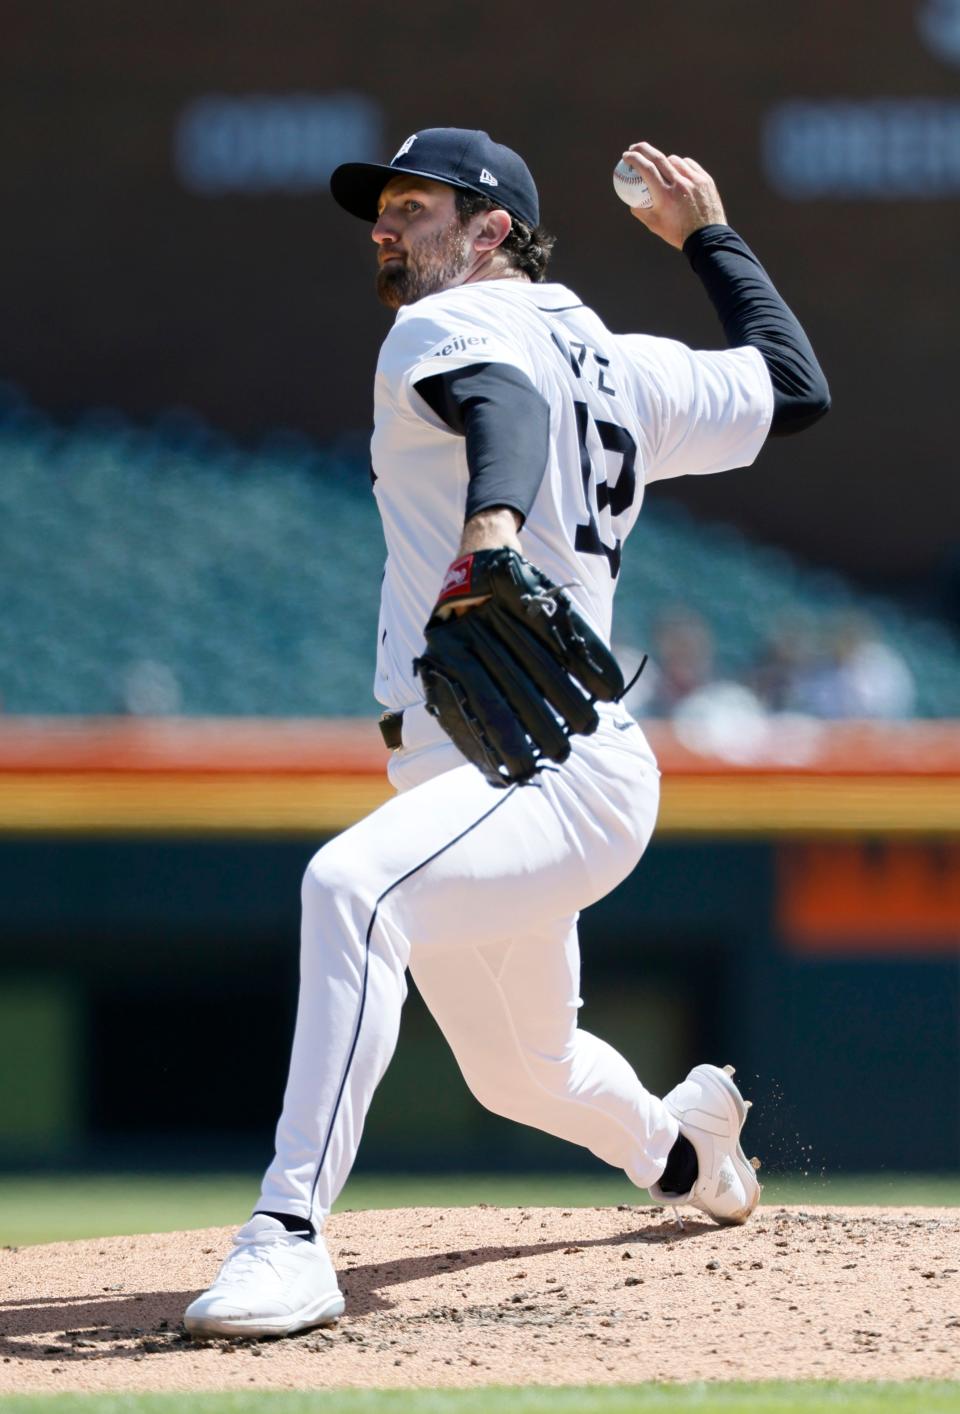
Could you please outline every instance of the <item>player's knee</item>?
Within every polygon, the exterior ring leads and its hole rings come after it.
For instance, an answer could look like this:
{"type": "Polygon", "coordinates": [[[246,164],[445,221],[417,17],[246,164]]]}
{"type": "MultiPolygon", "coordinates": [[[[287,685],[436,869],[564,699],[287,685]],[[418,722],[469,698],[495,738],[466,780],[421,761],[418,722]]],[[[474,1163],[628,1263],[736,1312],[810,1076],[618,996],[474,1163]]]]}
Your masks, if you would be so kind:
{"type": "Polygon", "coordinates": [[[328,871],[325,866],[324,850],[320,849],[311,859],[303,875],[301,887],[301,899],[304,906],[314,902],[317,897],[327,891],[329,887],[328,871]]]}
{"type": "Polygon", "coordinates": [[[533,1075],[522,1071],[506,1077],[483,1075],[465,1076],[468,1085],[477,1100],[488,1110],[502,1117],[521,1123],[535,1123],[541,1108],[545,1091],[549,1088],[538,1081],[533,1075]]]}
{"type": "Polygon", "coordinates": [[[465,1064],[463,1058],[458,1056],[463,1077],[474,1098],[486,1109],[505,1118],[516,1119],[522,1118],[517,1112],[517,1088],[506,1078],[492,1073],[481,1065],[465,1064]]]}
{"type": "Polygon", "coordinates": [[[562,1098],[569,1092],[571,1072],[570,1054],[566,1052],[554,1054],[541,1052],[528,1052],[525,1058],[525,1066],[528,1088],[542,1096],[545,1094],[552,1098],[562,1098]]]}
{"type": "Polygon", "coordinates": [[[469,1087],[477,1100],[485,1109],[503,1118],[522,1123],[527,1122],[528,1107],[524,1102],[524,1096],[520,1090],[504,1086],[498,1087],[481,1082],[475,1085],[468,1082],[469,1087]]]}

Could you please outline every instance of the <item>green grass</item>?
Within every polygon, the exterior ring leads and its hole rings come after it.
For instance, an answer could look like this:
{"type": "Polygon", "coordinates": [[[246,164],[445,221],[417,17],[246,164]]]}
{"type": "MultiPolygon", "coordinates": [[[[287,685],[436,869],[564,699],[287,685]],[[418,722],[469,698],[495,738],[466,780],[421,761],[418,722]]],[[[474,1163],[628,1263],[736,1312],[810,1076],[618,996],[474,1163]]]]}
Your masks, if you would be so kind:
{"type": "MultiPolygon", "coordinates": [[[[0,1177],[0,1244],[25,1245],[39,1242],[240,1224],[246,1219],[259,1190],[257,1173],[200,1176],[143,1174],[119,1175],[0,1177]]],[[[355,1176],[347,1186],[338,1207],[358,1209],[415,1206],[465,1206],[483,1202],[500,1206],[587,1206],[645,1202],[647,1197],[622,1177],[536,1174],[532,1175],[355,1176]]],[[[885,1175],[835,1178],[774,1177],[766,1181],[765,1203],[960,1206],[960,1176],[885,1175]]]]}
{"type": "Polygon", "coordinates": [[[0,1399],[0,1414],[259,1414],[396,1414],[546,1414],[672,1414],[676,1411],[702,1411],[706,1414],[808,1414],[825,1409],[850,1414],[941,1414],[960,1409],[960,1383],[907,1382],[903,1383],[845,1384],[826,1382],[560,1388],[493,1388],[473,1390],[324,1391],[310,1392],[89,1396],[18,1396],[0,1399]]]}

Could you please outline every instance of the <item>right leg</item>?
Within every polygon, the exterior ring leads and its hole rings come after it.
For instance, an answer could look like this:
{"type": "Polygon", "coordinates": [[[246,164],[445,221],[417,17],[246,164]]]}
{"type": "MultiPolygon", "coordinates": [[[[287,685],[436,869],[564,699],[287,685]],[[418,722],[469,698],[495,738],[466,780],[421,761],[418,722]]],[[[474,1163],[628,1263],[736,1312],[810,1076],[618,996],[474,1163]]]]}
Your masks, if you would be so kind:
{"type": "Polygon", "coordinates": [[[645,1089],[627,1060],[606,1042],[578,1027],[580,959],[575,917],[553,921],[532,934],[469,949],[413,946],[410,972],[452,1050],[471,1092],[490,1110],[582,1146],[626,1174],[638,1187],[646,1188],[659,1179],[678,1132],[676,1120],[659,1099],[645,1089]]]}

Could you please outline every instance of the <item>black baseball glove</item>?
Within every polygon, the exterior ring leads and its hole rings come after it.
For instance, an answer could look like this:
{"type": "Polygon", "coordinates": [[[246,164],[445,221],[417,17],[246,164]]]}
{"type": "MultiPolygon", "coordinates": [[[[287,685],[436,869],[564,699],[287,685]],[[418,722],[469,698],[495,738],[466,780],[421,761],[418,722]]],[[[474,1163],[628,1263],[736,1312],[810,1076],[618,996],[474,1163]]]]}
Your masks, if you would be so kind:
{"type": "Polygon", "coordinates": [[[454,561],[448,569],[441,594],[425,629],[426,650],[413,664],[424,688],[427,709],[440,723],[462,753],[497,787],[531,779],[546,760],[561,762],[569,755],[571,733],[592,734],[598,723],[594,700],[611,701],[622,695],[625,683],[616,659],[558,586],[511,548],[475,551],[454,561]],[[455,607],[466,602],[472,606],[458,614],[455,607]]]}

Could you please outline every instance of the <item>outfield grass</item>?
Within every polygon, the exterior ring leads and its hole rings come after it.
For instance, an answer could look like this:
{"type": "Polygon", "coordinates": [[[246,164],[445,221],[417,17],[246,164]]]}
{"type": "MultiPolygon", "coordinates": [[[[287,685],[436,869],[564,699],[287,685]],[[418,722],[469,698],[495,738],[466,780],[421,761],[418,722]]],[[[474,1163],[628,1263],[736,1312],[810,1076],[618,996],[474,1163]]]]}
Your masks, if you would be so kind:
{"type": "MultiPolygon", "coordinates": [[[[59,1240],[232,1225],[244,1222],[258,1193],[258,1174],[230,1174],[201,1176],[141,1174],[119,1175],[0,1177],[0,1245],[20,1245],[59,1240]]],[[[337,1207],[358,1209],[415,1206],[466,1206],[483,1202],[500,1206],[588,1206],[646,1202],[646,1196],[622,1177],[535,1174],[529,1175],[358,1176],[351,1179],[337,1207]]],[[[960,1206],[960,1177],[895,1175],[834,1178],[773,1177],[766,1182],[765,1203],[960,1206]]]]}
{"type": "Polygon", "coordinates": [[[17,1396],[0,1399],[0,1414],[671,1414],[698,1410],[706,1414],[809,1414],[823,1409],[853,1414],[939,1414],[960,1410],[960,1384],[924,1382],[860,1384],[821,1382],[798,1383],[661,1385],[573,1388],[495,1388],[441,1391],[335,1391],[190,1395],[56,1396],[17,1396]]]}

